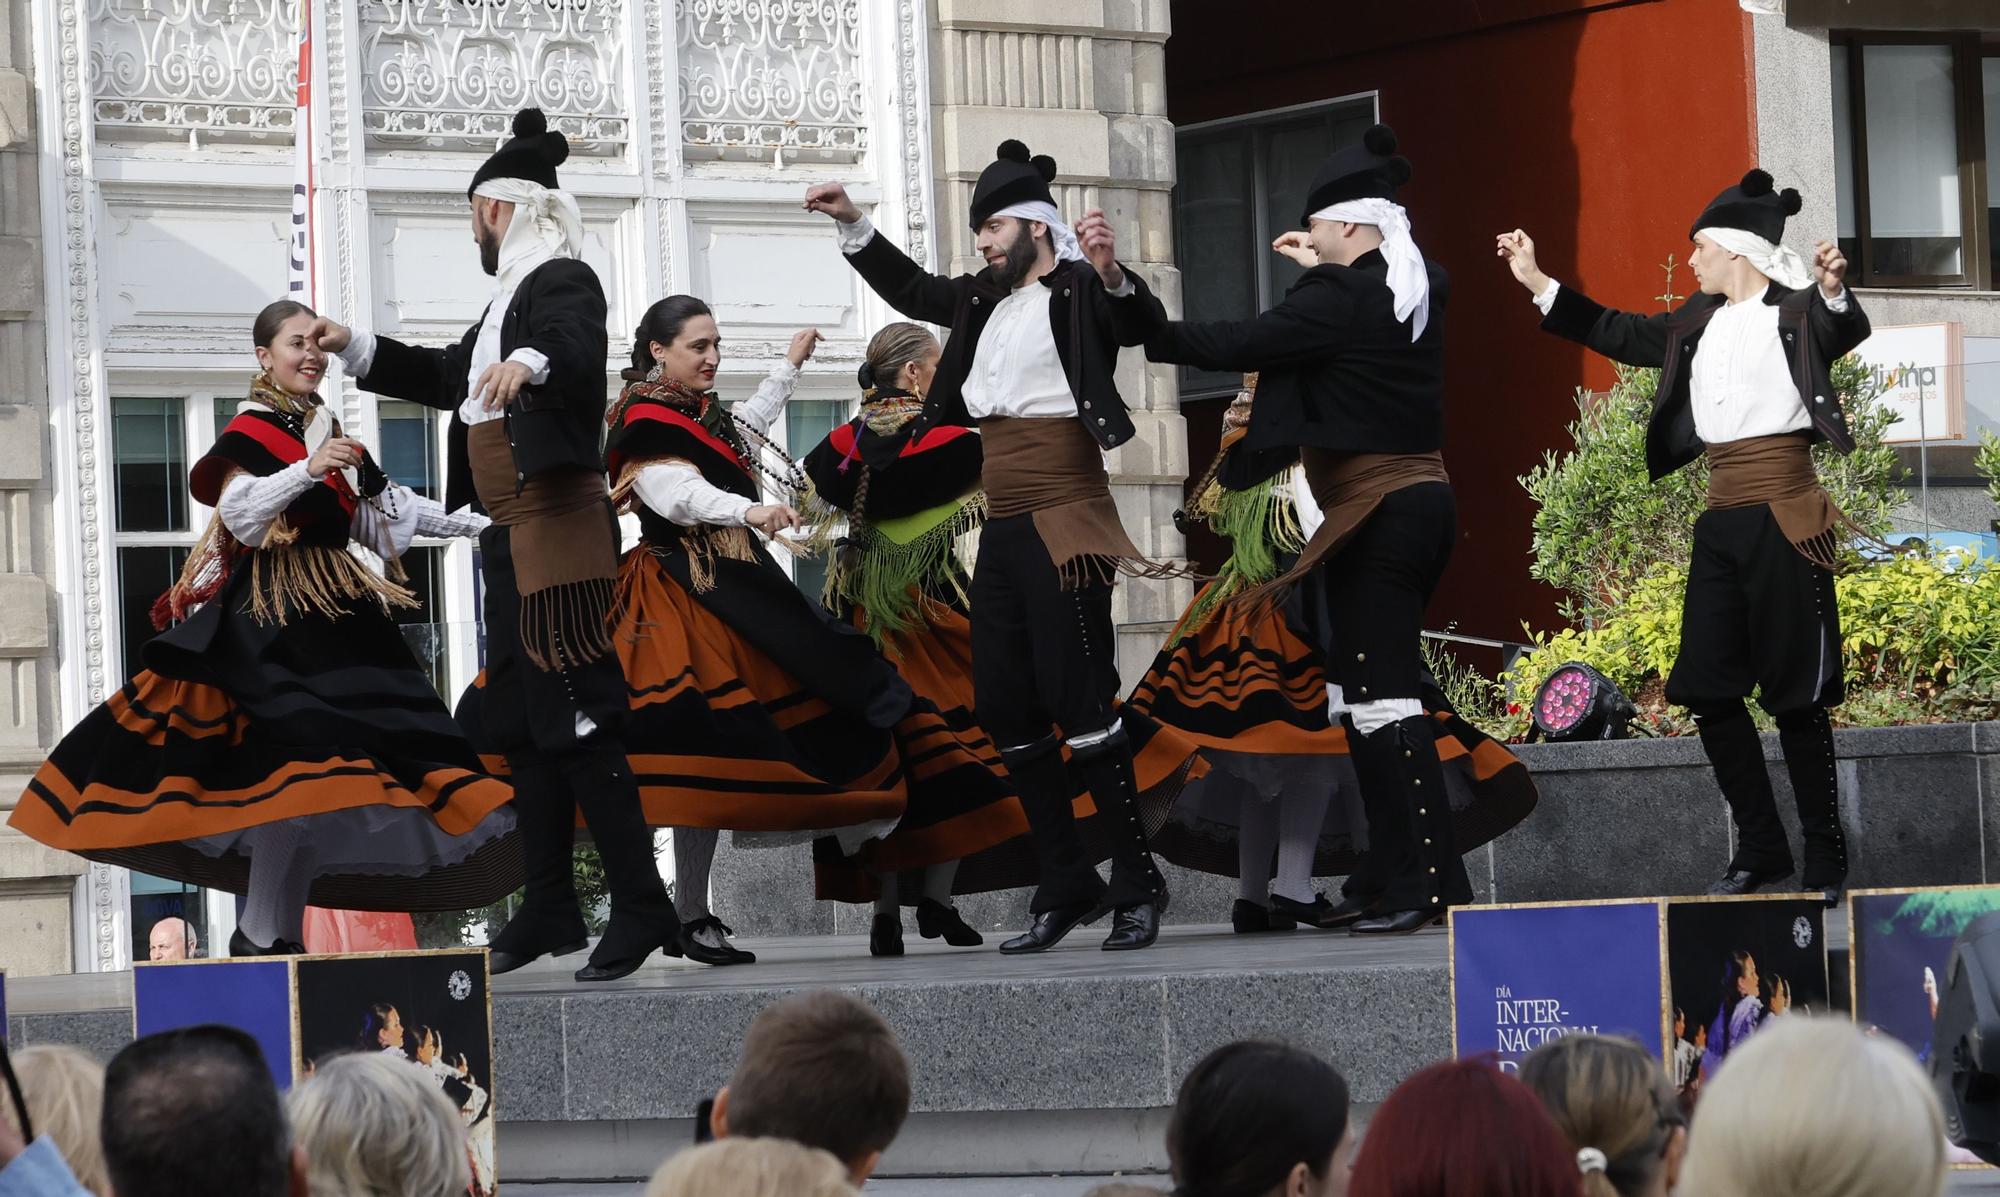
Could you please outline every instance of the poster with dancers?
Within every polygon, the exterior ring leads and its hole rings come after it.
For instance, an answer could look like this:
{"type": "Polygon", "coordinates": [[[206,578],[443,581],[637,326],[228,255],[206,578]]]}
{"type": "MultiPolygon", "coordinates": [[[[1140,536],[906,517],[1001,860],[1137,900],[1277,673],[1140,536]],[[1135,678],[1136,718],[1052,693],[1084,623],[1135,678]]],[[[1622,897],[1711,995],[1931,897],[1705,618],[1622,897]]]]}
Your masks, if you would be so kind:
{"type": "Polygon", "coordinates": [[[1704,1081],[1714,1075],[1728,1055],[1776,1018],[1829,1012],[1830,996],[1823,900],[1810,895],[1751,895],[1742,897],[1673,899],[1666,901],[1669,1041],[1665,1062],[1684,1108],[1692,1111],[1704,1081]]]}
{"type": "Polygon", "coordinates": [[[297,958],[296,967],[298,1074],[309,1077],[319,1060],[350,1051],[379,1052],[423,1071],[457,1108],[469,1132],[474,1197],[487,1197],[497,1191],[491,995],[486,953],[482,950],[446,950],[297,958]]]}
{"type": "Polygon", "coordinates": [[[1451,910],[1450,923],[1454,1045],[1457,1055],[1495,1054],[1508,1072],[1542,1043],[1570,1034],[1590,1033],[1628,1036],[1655,1048],[1663,1042],[1662,999],[1663,919],[1659,900],[1639,900],[1462,907],[1451,910]]]}
{"type": "Polygon", "coordinates": [[[289,1091],[295,1080],[291,961],[284,958],[267,958],[136,961],[133,972],[134,1037],[200,1025],[219,1024],[237,1028],[255,1039],[281,1092],[289,1091]]]}

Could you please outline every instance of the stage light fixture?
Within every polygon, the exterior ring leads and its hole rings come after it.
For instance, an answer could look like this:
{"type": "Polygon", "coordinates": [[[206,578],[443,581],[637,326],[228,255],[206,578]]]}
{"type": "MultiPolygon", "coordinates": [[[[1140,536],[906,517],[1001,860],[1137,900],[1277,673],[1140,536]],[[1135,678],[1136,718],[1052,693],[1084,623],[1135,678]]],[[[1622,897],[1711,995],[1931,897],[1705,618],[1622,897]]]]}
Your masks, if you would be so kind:
{"type": "Polygon", "coordinates": [[[1954,944],[1935,1020],[1929,1066],[1934,1091],[1944,1109],[1947,1137],[1989,1164],[2000,1163],[2000,911],[1976,917],[1954,944]]]}
{"type": "Polygon", "coordinates": [[[1634,705],[1611,681],[1585,662],[1569,661],[1555,669],[1536,691],[1531,707],[1533,732],[1550,741],[1608,740],[1625,738],[1636,712],[1634,705]]]}

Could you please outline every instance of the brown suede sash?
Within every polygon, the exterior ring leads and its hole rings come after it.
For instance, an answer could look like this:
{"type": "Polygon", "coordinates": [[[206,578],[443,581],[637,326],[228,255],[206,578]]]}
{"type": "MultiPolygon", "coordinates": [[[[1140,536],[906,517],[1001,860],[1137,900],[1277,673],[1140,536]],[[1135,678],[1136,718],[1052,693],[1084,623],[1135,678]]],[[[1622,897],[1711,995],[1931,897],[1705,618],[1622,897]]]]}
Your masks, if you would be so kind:
{"type": "Polygon", "coordinates": [[[1708,444],[1705,448],[1710,467],[1708,506],[1712,510],[1768,504],[1784,537],[1808,560],[1830,570],[1838,567],[1841,532],[1866,535],[1846,518],[1820,484],[1810,454],[1810,438],[1806,433],[1790,433],[1708,444]]]}
{"type": "Polygon", "coordinates": [[[544,474],[519,483],[504,420],[478,423],[469,427],[468,450],[475,491],[495,524],[508,529],[516,583],[521,599],[519,634],[527,656],[542,670],[558,670],[593,661],[612,649],[613,602],[619,559],[617,531],[603,474],[582,469],[544,474]]]}
{"type": "Polygon", "coordinates": [[[1340,453],[1307,445],[1300,451],[1306,479],[1323,519],[1289,570],[1272,581],[1246,592],[1236,600],[1256,602],[1276,597],[1282,589],[1297,582],[1344,547],[1375,510],[1387,494],[1423,482],[1450,482],[1440,451],[1412,454],[1368,453],[1340,453]]]}
{"type": "Polygon", "coordinates": [[[1037,532],[1050,554],[1065,589],[1111,582],[1115,573],[1154,579],[1188,575],[1188,566],[1149,561],[1132,541],[1118,517],[1101,451],[1079,419],[986,417],[979,422],[984,456],[983,477],[990,520],[1031,514],[1037,532]]]}

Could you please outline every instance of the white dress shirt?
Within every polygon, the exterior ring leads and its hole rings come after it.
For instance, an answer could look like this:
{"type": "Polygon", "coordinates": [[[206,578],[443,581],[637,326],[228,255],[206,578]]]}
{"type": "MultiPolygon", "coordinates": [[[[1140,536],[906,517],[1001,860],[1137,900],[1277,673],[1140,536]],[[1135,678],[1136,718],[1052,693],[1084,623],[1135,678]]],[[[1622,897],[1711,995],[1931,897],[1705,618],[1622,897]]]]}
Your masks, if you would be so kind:
{"type": "MultiPolygon", "coordinates": [[[[1811,427],[1811,416],[1800,400],[1778,330],[1779,306],[1763,301],[1769,285],[1754,297],[1717,307],[1704,330],[1691,367],[1690,405],[1697,436],[1705,445],[1800,431],[1811,427]]],[[[1554,280],[1533,300],[1545,316],[1550,311],[1561,284],[1554,280]]],[[[1849,300],[1844,288],[1839,296],[1824,301],[1832,312],[1846,312],[1849,300]]]]}
{"type": "MultiPolygon", "coordinates": [[[[491,521],[469,511],[457,516],[446,514],[441,504],[392,482],[373,500],[358,500],[350,526],[351,540],[383,557],[402,557],[417,535],[450,537],[475,535],[491,521]]],[[[307,472],[307,462],[302,459],[270,475],[258,476],[238,471],[227,480],[217,502],[217,511],[232,538],[251,548],[262,547],[273,524],[291,504],[319,481],[307,472]]]]}
{"type": "MultiPolygon", "coordinates": [[[[489,411],[483,405],[483,392],[476,387],[484,370],[500,361],[501,334],[504,316],[513,303],[514,289],[503,295],[496,293],[483,316],[467,371],[467,393],[458,410],[459,418],[469,426],[504,417],[504,409],[489,411]],[[500,319],[492,318],[496,312],[502,314],[500,319]]],[[[348,347],[337,353],[345,369],[356,378],[365,380],[371,367],[376,348],[376,337],[370,330],[354,329],[348,347]]],[[[549,376],[548,358],[538,351],[523,345],[507,358],[530,369],[529,385],[545,385],[549,376]]]]}
{"type": "MultiPolygon", "coordinates": [[[[981,334],[961,393],[968,415],[975,420],[991,416],[1022,418],[1077,418],[1077,405],[1059,356],[1050,317],[1051,287],[1032,281],[1017,287],[996,305],[981,334]]],[[[877,231],[865,215],[850,224],[834,223],[842,253],[854,254],[871,242],[877,231]]],[[[1129,275],[1111,296],[1121,298],[1134,294],[1134,285],[1129,275]]]]}
{"type": "MultiPolygon", "coordinates": [[[[759,503],[709,483],[691,462],[676,460],[650,463],[641,467],[633,488],[648,509],[678,525],[745,526],[745,514],[759,503]]],[[[751,398],[730,408],[738,424],[764,435],[782,412],[797,384],[800,369],[783,360],[766,377],[751,398]]]]}

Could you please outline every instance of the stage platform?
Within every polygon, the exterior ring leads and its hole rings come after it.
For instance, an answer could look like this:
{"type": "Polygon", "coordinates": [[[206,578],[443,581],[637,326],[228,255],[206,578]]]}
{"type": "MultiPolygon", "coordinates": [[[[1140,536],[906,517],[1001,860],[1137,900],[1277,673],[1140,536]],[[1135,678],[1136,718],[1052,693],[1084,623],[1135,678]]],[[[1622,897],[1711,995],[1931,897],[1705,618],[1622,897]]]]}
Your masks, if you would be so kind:
{"type": "MultiPolygon", "coordinates": [[[[1294,1041],[1339,1063],[1361,1104],[1378,1103],[1408,1072],[1451,1051],[1446,933],[1441,928],[1386,942],[1308,930],[1245,938],[1219,926],[1169,927],[1155,948],[1130,954],[1098,950],[1108,920],[1038,957],[1003,957],[992,948],[944,949],[911,936],[903,959],[871,959],[864,938],[835,936],[742,940],[760,963],[720,969],[658,959],[620,983],[581,987],[569,975],[583,957],[544,962],[495,980],[496,1084],[503,1176],[583,1181],[644,1177],[669,1150],[691,1140],[694,1106],[727,1080],[742,1035],[759,1009],[790,992],[829,985],[857,993],[888,1018],[913,1062],[915,1117],[885,1162],[885,1174],[907,1176],[1107,1173],[1162,1168],[1161,1133],[1180,1078],[1207,1050],[1233,1039],[1261,1035],[1294,1041]]],[[[130,973],[9,980],[10,1038],[14,1044],[74,1042],[106,1057],[131,1037],[130,973]]]]}

